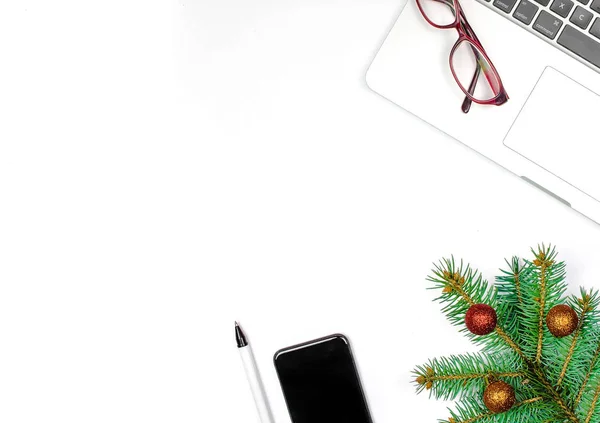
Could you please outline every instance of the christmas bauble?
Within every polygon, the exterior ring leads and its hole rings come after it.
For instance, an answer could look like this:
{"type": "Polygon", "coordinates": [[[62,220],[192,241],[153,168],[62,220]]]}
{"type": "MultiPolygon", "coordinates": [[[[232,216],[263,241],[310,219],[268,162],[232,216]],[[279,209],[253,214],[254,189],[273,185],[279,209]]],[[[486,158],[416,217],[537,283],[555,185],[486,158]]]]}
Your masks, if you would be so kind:
{"type": "Polygon", "coordinates": [[[465,316],[465,322],[469,331],[477,335],[486,335],[494,331],[497,323],[497,315],[495,310],[490,306],[486,304],[475,304],[469,308],[465,316]]]}
{"type": "Polygon", "coordinates": [[[487,386],[484,392],[483,400],[487,408],[494,413],[501,413],[510,410],[516,402],[515,393],[512,386],[502,381],[496,381],[487,386]]]}
{"type": "Polygon", "coordinates": [[[552,308],[551,308],[546,317],[546,323],[549,330],[555,337],[563,337],[572,334],[578,326],[578,317],[575,311],[569,305],[558,305],[552,308]]]}

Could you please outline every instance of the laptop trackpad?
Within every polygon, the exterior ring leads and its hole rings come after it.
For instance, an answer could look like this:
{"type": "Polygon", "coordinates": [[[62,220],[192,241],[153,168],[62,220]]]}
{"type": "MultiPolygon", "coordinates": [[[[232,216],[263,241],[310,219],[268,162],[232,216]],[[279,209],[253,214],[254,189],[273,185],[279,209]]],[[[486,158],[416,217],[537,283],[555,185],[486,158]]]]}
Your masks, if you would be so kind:
{"type": "Polygon", "coordinates": [[[599,138],[598,128],[600,104],[600,96],[552,68],[547,67],[506,138],[504,144],[555,175],[596,199],[600,201],[600,166],[598,166],[598,157],[594,154],[595,146],[599,138]]]}

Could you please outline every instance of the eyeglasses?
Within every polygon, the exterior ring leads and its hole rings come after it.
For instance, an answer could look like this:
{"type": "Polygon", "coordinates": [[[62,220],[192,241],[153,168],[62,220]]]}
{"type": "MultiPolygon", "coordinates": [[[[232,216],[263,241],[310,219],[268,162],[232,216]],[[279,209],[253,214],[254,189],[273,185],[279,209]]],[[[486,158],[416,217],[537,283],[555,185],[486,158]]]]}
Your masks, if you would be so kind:
{"type": "Polygon", "coordinates": [[[416,0],[418,8],[427,22],[434,27],[440,29],[448,29],[453,28],[457,30],[459,37],[450,53],[449,62],[451,71],[455,80],[466,96],[461,108],[464,113],[468,113],[472,102],[484,105],[501,105],[507,102],[509,98],[498,73],[466,18],[463,12],[458,0],[416,0]]]}

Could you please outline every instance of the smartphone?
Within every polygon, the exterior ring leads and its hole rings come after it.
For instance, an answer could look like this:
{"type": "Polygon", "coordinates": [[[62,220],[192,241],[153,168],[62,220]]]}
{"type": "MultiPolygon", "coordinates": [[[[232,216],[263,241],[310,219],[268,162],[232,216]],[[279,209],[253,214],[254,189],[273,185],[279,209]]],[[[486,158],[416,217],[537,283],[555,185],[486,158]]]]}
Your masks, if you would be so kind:
{"type": "Polygon", "coordinates": [[[336,334],[280,350],[274,355],[274,362],[290,416],[293,423],[372,423],[372,421],[348,340],[344,335],[336,334]]]}

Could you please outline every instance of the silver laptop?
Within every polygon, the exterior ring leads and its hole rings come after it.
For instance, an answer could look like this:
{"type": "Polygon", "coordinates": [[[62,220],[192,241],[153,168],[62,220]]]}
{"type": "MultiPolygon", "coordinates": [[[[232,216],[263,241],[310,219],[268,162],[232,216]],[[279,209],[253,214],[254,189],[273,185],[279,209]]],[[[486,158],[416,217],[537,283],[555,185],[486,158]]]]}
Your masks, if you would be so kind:
{"type": "MultiPolygon", "coordinates": [[[[457,6],[454,0],[408,0],[400,16],[367,72],[367,83],[371,89],[555,197],[595,221],[600,222],[600,77],[600,0],[461,0],[457,6]],[[475,55],[477,65],[472,80],[461,75],[459,52],[475,55]],[[488,60],[499,76],[507,101],[498,93],[499,83],[480,69],[488,60]],[[467,39],[476,38],[478,45],[468,43],[455,46],[459,36],[467,39]],[[489,98],[488,105],[471,102],[467,92],[477,99],[489,98]],[[472,103],[465,110],[465,102],[472,103]],[[454,47],[454,57],[449,58],[454,47]]],[[[406,134],[412,143],[418,141],[419,134],[406,134]]]]}

